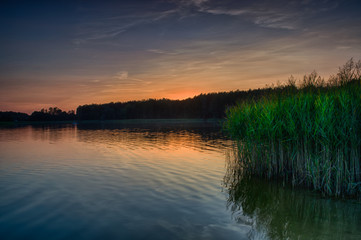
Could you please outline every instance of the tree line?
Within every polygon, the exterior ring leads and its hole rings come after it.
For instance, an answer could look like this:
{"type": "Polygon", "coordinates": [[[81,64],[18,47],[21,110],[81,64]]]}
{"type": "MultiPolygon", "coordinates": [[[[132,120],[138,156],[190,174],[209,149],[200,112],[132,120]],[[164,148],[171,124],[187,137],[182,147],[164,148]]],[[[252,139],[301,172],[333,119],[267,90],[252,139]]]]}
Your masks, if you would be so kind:
{"type": "Polygon", "coordinates": [[[225,117],[225,109],[241,101],[259,98],[275,90],[270,87],[268,88],[244,91],[236,91],[201,94],[197,96],[183,100],[157,99],[151,99],[138,101],[118,102],[114,102],[103,104],[93,104],[78,106],[77,110],[66,112],[56,107],[52,107],[48,109],[43,109],[36,111],[29,115],[25,113],[13,112],[0,112],[0,121],[62,121],[85,120],[108,120],[131,119],[136,119],[187,118],[199,118],[203,119],[216,118],[221,118],[225,117]]]}
{"type": "Polygon", "coordinates": [[[133,119],[138,119],[193,118],[201,119],[220,118],[224,118],[226,109],[240,102],[256,100],[273,93],[278,92],[288,92],[294,90],[294,86],[286,86],[268,87],[261,89],[242,91],[238,90],[236,91],[201,94],[192,98],[181,100],[159,99],[151,99],[139,101],[118,102],[114,102],[103,104],[91,104],[78,106],[77,110],[66,112],[56,107],[52,107],[48,109],[43,109],[36,111],[29,115],[25,113],[11,112],[0,112],[0,121],[62,121],[85,120],[110,120],[133,119]]]}
{"type": "Polygon", "coordinates": [[[300,91],[327,91],[331,88],[337,87],[346,79],[358,79],[361,73],[361,61],[355,62],[351,58],[344,66],[339,68],[339,72],[335,75],[330,77],[328,81],[326,81],[314,71],[310,74],[304,76],[303,79],[296,80],[292,75],[285,84],[279,84],[275,86],[269,86],[264,88],[245,91],[236,90],[236,91],[201,94],[192,98],[182,100],[158,99],[151,99],[139,101],[118,102],[114,102],[103,104],[91,104],[78,106],[77,110],[66,112],[56,107],[33,112],[31,115],[23,113],[9,112],[0,112],[0,121],[62,121],[85,120],[109,120],[132,119],[154,119],[177,118],[196,118],[200,119],[219,118],[224,118],[226,110],[230,107],[242,102],[249,102],[270,96],[294,94],[300,91]]]}
{"type": "Polygon", "coordinates": [[[39,111],[34,111],[33,113],[29,115],[25,113],[16,112],[8,111],[4,112],[0,112],[0,121],[5,122],[14,122],[35,121],[71,121],[76,120],[76,115],[74,111],[75,110],[73,110],[66,112],[56,107],[51,107],[47,109],[44,109],[44,108],[39,111]]]}
{"type": "Polygon", "coordinates": [[[183,100],[155,99],[151,99],[139,101],[120,102],[114,103],[85,105],[77,107],[77,118],[80,120],[101,120],[124,119],[147,119],[151,118],[155,119],[174,118],[200,118],[204,119],[215,118],[223,118],[225,115],[225,109],[229,106],[231,106],[242,100],[252,98],[257,98],[263,95],[267,92],[267,88],[261,90],[237,91],[201,94],[197,96],[183,100]]]}

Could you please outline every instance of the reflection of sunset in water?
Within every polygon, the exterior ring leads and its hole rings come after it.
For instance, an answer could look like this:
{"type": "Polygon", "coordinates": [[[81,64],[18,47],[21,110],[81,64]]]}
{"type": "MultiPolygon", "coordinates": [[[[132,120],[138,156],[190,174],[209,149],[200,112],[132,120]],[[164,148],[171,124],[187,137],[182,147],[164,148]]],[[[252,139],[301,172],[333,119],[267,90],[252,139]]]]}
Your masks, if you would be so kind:
{"type": "Polygon", "coordinates": [[[249,230],[249,226],[233,223],[225,206],[225,198],[221,190],[221,184],[224,173],[224,154],[229,140],[223,139],[218,128],[201,126],[187,129],[181,126],[161,127],[157,126],[127,127],[77,125],[57,126],[38,126],[0,130],[0,165],[0,185],[2,192],[0,199],[0,222],[9,223],[0,227],[0,231],[11,237],[13,226],[19,226],[16,231],[34,238],[40,233],[48,231],[45,235],[48,239],[66,232],[73,236],[81,233],[80,238],[87,239],[95,235],[101,238],[110,238],[125,239],[143,239],[147,237],[158,239],[239,239],[249,230]],[[19,216],[17,209],[23,209],[19,216]],[[36,228],[42,229],[37,233],[36,228]]]}
{"type": "Polygon", "coordinates": [[[29,238],[36,239],[69,239],[76,235],[78,239],[98,238],[129,239],[260,239],[306,239],[319,237],[325,239],[342,239],[343,235],[350,239],[356,239],[361,219],[359,218],[360,206],[354,202],[326,200],[303,191],[295,191],[267,182],[242,178],[241,168],[233,151],[231,142],[223,137],[219,128],[207,123],[199,122],[195,125],[189,124],[134,124],[114,122],[72,125],[39,125],[0,129],[0,237],[7,239],[29,238]]]}

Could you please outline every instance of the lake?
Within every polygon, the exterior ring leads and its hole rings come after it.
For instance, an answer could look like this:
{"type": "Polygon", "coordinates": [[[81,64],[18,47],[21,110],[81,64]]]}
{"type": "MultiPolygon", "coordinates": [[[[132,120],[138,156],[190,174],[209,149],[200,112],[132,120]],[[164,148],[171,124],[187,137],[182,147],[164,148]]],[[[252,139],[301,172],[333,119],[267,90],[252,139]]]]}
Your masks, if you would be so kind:
{"type": "Polygon", "coordinates": [[[273,239],[361,239],[361,202],[354,200],[336,200],[323,198],[317,193],[299,189],[295,190],[281,184],[240,177],[239,168],[234,153],[232,142],[222,134],[219,124],[210,121],[132,121],[74,124],[32,125],[0,128],[0,239],[273,239]]]}

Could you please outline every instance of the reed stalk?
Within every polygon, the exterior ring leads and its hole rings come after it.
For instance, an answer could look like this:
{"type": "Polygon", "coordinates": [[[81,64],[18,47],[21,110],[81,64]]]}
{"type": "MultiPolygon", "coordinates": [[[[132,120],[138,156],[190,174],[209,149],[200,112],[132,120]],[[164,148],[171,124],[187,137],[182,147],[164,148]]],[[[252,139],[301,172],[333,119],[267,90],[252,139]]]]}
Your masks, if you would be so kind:
{"type": "Polygon", "coordinates": [[[227,117],[224,125],[226,130],[238,142],[239,155],[245,172],[267,178],[281,178],[290,182],[295,185],[303,185],[322,192],[326,195],[335,196],[361,196],[361,174],[360,170],[361,160],[361,76],[346,80],[344,70],[340,68],[339,80],[332,78],[327,84],[312,75],[311,80],[305,77],[304,85],[291,92],[284,91],[279,94],[270,95],[258,101],[243,102],[227,110],[227,117]]]}

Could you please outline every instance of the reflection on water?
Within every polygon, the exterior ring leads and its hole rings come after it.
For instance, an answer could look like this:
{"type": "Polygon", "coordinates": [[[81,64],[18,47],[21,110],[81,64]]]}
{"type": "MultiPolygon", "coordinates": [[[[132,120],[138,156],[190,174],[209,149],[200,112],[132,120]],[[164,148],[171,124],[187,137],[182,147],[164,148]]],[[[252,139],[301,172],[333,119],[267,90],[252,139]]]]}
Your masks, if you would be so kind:
{"type": "Polygon", "coordinates": [[[327,200],[303,190],[295,191],[276,184],[243,177],[229,140],[222,135],[218,124],[199,122],[179,122],[165,123],[107,122],[72,125],[39,125],[0,129],[0,239],[228,239],[360,239],[361,211],[359,202],[327,200]]]}
{"type": "Polygon", "coordinates": [[[193,149],[200,152],[213,151],[224,152],[224,148],[228,145],[225,141],[224,136],[221,134],[219,126],[211,123],[207,124],[175,124],[162,126],[152,124],[144,125],[146,124],[119,125],[111,122],[107,124],[103,123],[101,125],[89,124],[85,124],[78,126],[78,133],[77,137],[80,142],[96,142],[104,145],[123,148],[128,148],[132,149],[140,147],[144,149],[152,148],[153,149],[164,150],[177,149],[183,147],[193,149]]]}
{"type": "Polygon", "coordinates": [[[233,149],[228,153],[227,164],[227,168],[224,180],[224,185],[228,195],[227,206],[231,210],[234,220],[240,223],[253,223],[253,229],[250,233],[250,238],[279,239],[361,239],[361,203],[357,201],[345,200],[344,201],[321,198],[318,194],[299,189],[295,190],[289,187],[283,186],[279,183],[272,182],[268,182],[258,179],[253,179],[243,175],[239,162],[235,156],[233,149]]]}
{"type": "Polygon", "coordinates": [[[221,184],[224,173],[224,151],[229,142],[220,135],[220,128],[203,123],[194,125],[175,124],[160,126],[156,124],[146,125],[128,125],[112,123],[96,125],[92,124],[57,126],[29,126],[0,130],[0,239],[7,239],[237,239],[245,239],[251,226],[236,224],[231,218],[225,206],[225,196],[221,189],[221,184]]]}

